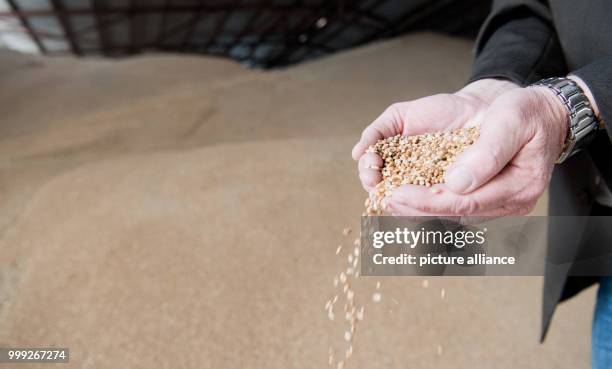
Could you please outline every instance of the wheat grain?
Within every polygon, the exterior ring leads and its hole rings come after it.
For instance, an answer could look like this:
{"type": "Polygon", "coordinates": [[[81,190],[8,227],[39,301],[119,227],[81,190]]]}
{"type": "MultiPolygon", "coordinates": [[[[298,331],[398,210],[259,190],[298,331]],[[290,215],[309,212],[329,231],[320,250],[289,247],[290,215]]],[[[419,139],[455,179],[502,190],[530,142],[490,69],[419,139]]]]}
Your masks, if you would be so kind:
{"type": "Polygon", "coordinates": [[[376,302],[377,303],[381,301],[382,300],[382,296],[381,293],[377,292],[372,295],[372,301],[376,302]]]}
{"type": "MultiPolygon", "coordinates": [[[[394,189],[402,185],[409,184],[430,187],[434,185],[444,183],[444,175],[446,170],[455,160],[458,155],[475,142],[481,130],[476,126],[445,132],[430,133],[417,136],[405,136],[397,135],[379,141],[374,145],[370,146],[366,151],[370,153],[376,153],[381,157],[383,164],[381,169],[382,181],[377,184],[370,197],[365,203],[366,207],[366,215],[382,215],[383,211],[387,211],[388,204],[382,203],[382,199],[391,195],[394,189]]],[[[434,187],[431,192],[438,194],[442,192],[440,188],[434,187]]]]}

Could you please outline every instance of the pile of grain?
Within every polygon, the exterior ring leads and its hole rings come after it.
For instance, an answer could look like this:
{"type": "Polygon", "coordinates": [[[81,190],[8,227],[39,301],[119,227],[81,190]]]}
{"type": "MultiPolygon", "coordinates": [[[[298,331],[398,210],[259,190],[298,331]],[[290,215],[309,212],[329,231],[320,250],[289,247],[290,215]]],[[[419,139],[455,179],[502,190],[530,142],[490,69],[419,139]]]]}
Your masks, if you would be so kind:
{"type": "MultiPolygon", "coordinates": [[[[430,187],[433,185],[443,183],[445,171],[458,155],[475,142],[480,132],[479,125],[446,132],[431,133],[415,136],[404,136],[398,135],[380,140],[374,145],[369,147],[367,152],[378,154],[383,160],[383,167],[374,169],[381,169],[383,178],[365,203],[367,215],[381,215],[383,211],[381,204],[383,198],[391,195],[392,191],[400,185],[411,184],[430,187]]],[[[440,188],[435,188],[431,191],[439,194],[440,188]]]]}

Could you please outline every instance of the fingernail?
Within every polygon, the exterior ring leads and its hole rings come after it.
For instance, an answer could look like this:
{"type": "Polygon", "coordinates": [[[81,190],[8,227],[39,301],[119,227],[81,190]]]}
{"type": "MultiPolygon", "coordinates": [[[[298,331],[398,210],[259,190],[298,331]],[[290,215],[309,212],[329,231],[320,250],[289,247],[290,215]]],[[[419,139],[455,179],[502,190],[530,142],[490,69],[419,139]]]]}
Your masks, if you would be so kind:
{"type": "Polygon", "coordinates": [[[462,193],[469,189],[472,185],[474,181],[473,177],[467,169],[463,166],[457,166],[445,174],[445,181],[447,186],[454,192],[458,193],[462,193]]]}

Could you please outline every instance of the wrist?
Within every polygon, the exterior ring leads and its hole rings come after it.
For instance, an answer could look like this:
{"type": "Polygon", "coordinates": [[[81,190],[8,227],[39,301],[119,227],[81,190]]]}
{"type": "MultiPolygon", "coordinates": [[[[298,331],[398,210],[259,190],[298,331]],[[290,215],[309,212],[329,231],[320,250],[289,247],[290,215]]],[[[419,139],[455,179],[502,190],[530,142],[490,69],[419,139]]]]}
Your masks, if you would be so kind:
{"type": "Polygon", "coordinates": [[[492,78],[485,78],[473,82],[467,85],[455,94],[472,101],[478,105],[488,106],[500,95],[510,90],[518,88],[520,87],[518,85],[508,80],[492,78]]]}
{"type": "MultiPolygon", "coordinates": [[[[562,163],[573,154],[586,146],[596,135],[598,128],[598,122],[588,97],[578,84],[573,79],[553,77],[538,81],[530,86],[536,91],[540,91],[543,96],[548,96],[548,102],[553,101],[552,96],[553,94],[558,102],[554,105],[542,106],[541,110],[547,109],[547,107],[552,107],[553,113],[560,110],[559,106],[563,106],[566,114],[567,128],[565,131],[566,136],[561,154],[556,163],[562,163]],[[541,87],[545,87],[544,91],[541,87]]],[[[550,119],[546,118],[545,123],[550,119]]]]}
{"type": "Polygon", "coordinates": [[[540,113],[544,114],[544,121],[549,123],[550,127],[548,129],[552,130],[552,135],[555,139],[558,149],[557,156],[563,151],[570,127],[569,124],[568,110],[560,99],[550,88],[543,86],[532,86],[530,89],[536,97],[534,103],[534,109],[540,109],[540,113]]]}

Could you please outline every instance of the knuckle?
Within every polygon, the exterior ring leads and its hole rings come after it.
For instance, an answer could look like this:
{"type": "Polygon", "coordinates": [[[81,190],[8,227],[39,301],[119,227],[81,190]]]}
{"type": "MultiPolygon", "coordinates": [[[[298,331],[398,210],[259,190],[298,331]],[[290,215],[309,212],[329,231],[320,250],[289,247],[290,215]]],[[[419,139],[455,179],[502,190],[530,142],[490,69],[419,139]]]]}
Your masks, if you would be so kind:
{"type": "Polygon", "coordinates": [[[402,103],[397,102],[392,104],[385,109],[385,113],[392,115],[397,114],[401,109],[401,105],[402,103]]]}
{"type": "Polygon", "coordinates": [[[392,118],[392,121],[396,121],[401,120],[403,114],[401,112],[405,110],[406,104],[407,103],[403,103],[397,102],[392,104],[385,110],[385,114],[391,118],[392,118]]]}
{"type": "Polygon", "coordinates": [[[489,163],[489,166],[493,168],[502,168],[502,167],[505,163],[502,162],[502,157],[499,146],[493,146],[492,144],[488,144],[483,148],[487,156],[486,164],[487,163],[489,163]]]}

